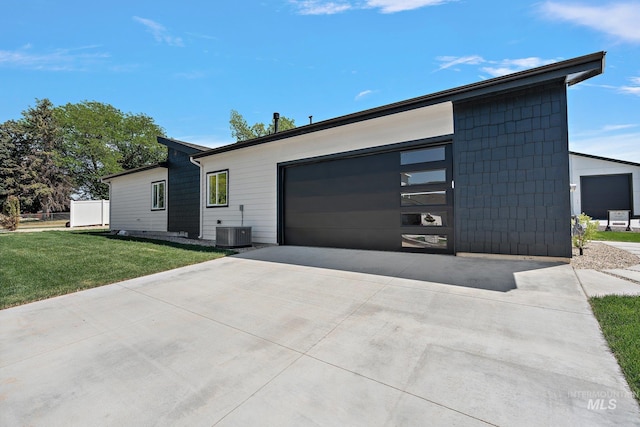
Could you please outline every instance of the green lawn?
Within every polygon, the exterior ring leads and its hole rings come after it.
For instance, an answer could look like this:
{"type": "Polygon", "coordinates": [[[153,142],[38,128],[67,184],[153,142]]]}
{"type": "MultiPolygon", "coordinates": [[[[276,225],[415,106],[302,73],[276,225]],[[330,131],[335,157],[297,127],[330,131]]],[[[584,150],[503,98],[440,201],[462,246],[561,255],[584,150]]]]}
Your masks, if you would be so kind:
{"type": "Polygon", "coordinates": [[[607,241],[630,242],[640,242],[640,233],[635,232],[615,231],[597,231],[593,240],[607,241]]]}
{"type": "MultiPolygon", "coordinates": [[[[591,298],[590,301],[595,315],[601,327],[609,346],[615,355],[628,383],[636,398],[640,403],[640,296],[607,296],[599,298],[591,298]]],[[[640,242],[640,233],[620,231],[598,231],[593,240],[627,242],[640,242]]]]}
{"type": "Polygon", "coordinates": [[[114,236],[98,232],[46,231],[35,233],[13,233],[0,235],[0,309],[132,278],[210,260],[232,253],[211,248],[192,245],[183,245],[167,242],[114,236]]]}
{"type": "Polygon", "coordinates": [[[604,335],[620,366],[635,397],[640,401],[640,297],[628,296],[604,296],[606,297],[591,298],[590,300],[594,313],[600,324],[604,335]]]}

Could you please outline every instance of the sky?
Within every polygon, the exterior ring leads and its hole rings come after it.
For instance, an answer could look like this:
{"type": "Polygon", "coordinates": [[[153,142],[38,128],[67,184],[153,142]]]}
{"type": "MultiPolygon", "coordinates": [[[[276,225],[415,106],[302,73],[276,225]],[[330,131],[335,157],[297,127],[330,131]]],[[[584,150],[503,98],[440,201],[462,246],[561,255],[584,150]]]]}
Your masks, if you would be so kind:
{"type": "Polygon", "coordinates": [[[234,142],[229,129],[230,110],[238,110],[249,123],[270,122],[275,111],[301,125],[328,119],[603,50],[607,52],[605,73],[568,89],[569,138],[570,150],[640,163],[640,1],[580,0],[576,1],[380,0],[308,0],[222,1],[112,0],[106,3],[70,0],[2,0],[0,19],[0,122],[21,117],[20,113],[46,97],[56,105],[92,101],[107,103],[127,113],[150,115],[171,138],[212,147],[234,142]]]}

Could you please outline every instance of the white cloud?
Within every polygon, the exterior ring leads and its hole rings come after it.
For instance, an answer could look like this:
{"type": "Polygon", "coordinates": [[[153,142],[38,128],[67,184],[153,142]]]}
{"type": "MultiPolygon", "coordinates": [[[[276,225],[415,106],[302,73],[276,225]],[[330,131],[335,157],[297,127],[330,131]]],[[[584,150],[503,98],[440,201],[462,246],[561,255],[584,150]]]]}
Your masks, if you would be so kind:
{"type": "Polygon", "coordinates": [[[71,49],[57,49],[53,51],[42,53],[32,52],[31,44],[22,49],[12,51],[6,50],[0,50],[0,66],[9,66],[35,70],[58,71],[86,71],[90,66],[102,61],[110,56],[109,54],[95,51],[99,46],[88,46],[71,49]]]}
{"type": "Polygon", "coordinates": [[[614,131],[631,128],[638,127],[638,124],[620,124],[618,125],[605,125],[602,129],[602,131],[607,132],[614,131]]]}
{"type": "Polygon", "coordinates": [[[336,1],[316,0],[290,0],[290,3],[298,8],[298,13],[304,15],[330,15],[345,12],[350,10],[377,9],[382,13],[386,14],[412,10],[430,6],[436,6],[458,0],[349,0],[336,1]]]}
{"type": "Polygon", "coordinates": [[[631,83],[630,85],[625,85],[618,88],[618,91],[625,94],[630,94],[640,96],[640,77],[634,77],[630,79],[631,83]]]}
{"type": "Polygon", "coordinates": [[[535,68],[557,62],[555,59],[545,59],[537,57],[527,57],[529,58],[513,59],[506,59],[499,61],[490,61],[490,63],[497,64],[498,66],[494,66],[482,67],[482,71],[494,77],[503,76],[527,69],[535,68]]]}
{"type": "Polygon", "coordinates": [[[605,134],[588,138],[581,138],[578,136],[573,137],[570,135],[569,141],[570,150],[582,153],[597,155],[610,158],[619,159],[640,163],[640,133],[636,132],[631,133],[613,134],[605,134]]]}
{"type": "Polygon", "coordinates": [[[448,56],[437,57],[436,60],[442,63],[436,71],[452,68],[454,70],[459,71],[458,65],[482,65],[479,70],[493,77],[497,77],[513,73],[527,69],[533,68],[557,62],[557,59],[545,59],[537,57],[530,57],[513,59],[493,60],[488,60],[478,55],[471,55],[462,57],[448,56]]]}
{"type": "Polygon", "coordinates": [[[549,18],[569,22],[596,30],[604,33],[623,41],[635,43],[640,43],[640,2],[609,3],[594,6],[577,3],[564,3],[547,1],[540,6],[541,12],[549,18]]]}
{"type": "Polygon", "coordinates": [[[367,0],[367,6],[371,8],[379,8],[382,13],[394,13],[404,11],[412,10],[424,7],[435,6],[450,2],[452,0],[367,0]]]}
{"type": "Polygon", "coordinates": [[[299,14],[304,15],[330,15],[340,13],[352,9],[352,5],[345,2],[335,3],[337,2],[329,2],[317,0],[311,0],[297,1],[293,0],[291,3],[298,7],[299,14]]]}
{"type": "Polygon", "coordinates": [[[445,56],[435,58],[442,63],[438,70],[441,70],[453,67],[458,65],[465,64],[475,65],[486,62],[481,56],[475,55],[471,55],[469,56],[457,57],[449,56],[445,56]]]}
{"type": "Polygon", "coordinates": [[[162,25],[152,20],[135,16],[132,18],[146,27],[148,31],[152,34],[156,41],[161,43],[165,43],[170,46],[175,46],[180,47],[184,46],[183,42],[181,38],[170,35],[166,28],[162,25]]]}
{"type": "Polygon", "coordinates": [[[357,94],[355,98],[355,101],[357,101],[375,92],[371,90],[364,90],[357,94]]]}

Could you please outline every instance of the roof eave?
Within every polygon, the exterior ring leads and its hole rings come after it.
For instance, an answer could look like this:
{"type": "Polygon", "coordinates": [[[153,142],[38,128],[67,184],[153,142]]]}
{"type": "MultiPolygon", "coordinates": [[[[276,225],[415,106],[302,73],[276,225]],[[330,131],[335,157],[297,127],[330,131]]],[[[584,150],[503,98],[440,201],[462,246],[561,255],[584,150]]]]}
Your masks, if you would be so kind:
{"type": "Polygon", "coordinates": [[[595,53],[575,58],[474,83],[390,104],[311,124],[269,135],[216,148],[193,155],[194,159],[253,146],[273,141],[310,133],[345,124],[364,120],[443,102],[458,102],[480,96],[526,87],[543,82],[563,79],[565,84],[573,85],[602,73],[604,69],[604,63],[605,51],[595,53]]]}
{"type": "Polygon", "coordinates": [[[128,175],[146,171],[158,168],[167,168],[168,166],[166,162],[162,162],[156,164],[144,166],[137,168],[131,169],[117,173],[113,174],[107,175],[101,178],[101,182],[106,183],[112,179],[115,178],[128,175]]]}
{"type": "Polygon", "coordinates": [[[175,139],[162,136],[157,136],[157,142],[170,148],[189,154],[195,154],[207,151],[211,149],[210,147],[206,147],[182,141],[175,139]]]}

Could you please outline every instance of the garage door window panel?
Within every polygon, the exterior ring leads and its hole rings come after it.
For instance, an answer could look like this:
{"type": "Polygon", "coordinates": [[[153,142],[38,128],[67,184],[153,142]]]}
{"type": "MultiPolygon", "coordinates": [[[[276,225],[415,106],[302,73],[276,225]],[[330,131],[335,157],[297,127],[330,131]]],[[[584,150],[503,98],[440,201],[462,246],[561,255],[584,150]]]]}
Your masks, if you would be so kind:
{"type": "Polygon", "coordinates": [[[445,146],[440,146],[436,147],[414,150],[401,152],[401,165],[408,165],[422,163],[426,163],[445,160],[445,146]]]}
{"type": "Polygon", "coordinates": [[[448,227],[448,222],[447,220],[448,216],[446,211],[436,211],[428,212],[424,211],[422,212],[412,212],[402,213],[402,225],[405,226],[432,227],[448,227]]]}
{"type": "Polygon", "coordinates": [[[445,235],[412,234],[411,234],[402,234],[402,248],[425,249],[441,249],[446,250],[448,245],[448,237],[445,235]]]}
{"type": "Polygon", "coordinates": [[[420,206],[443,205],[447,204],[447,192],[443,190],[439,191],[425,191],[405,192],[401,192],[401,206],[420,206]]]}
{"type": "Polygon", "coordinates": [[[400,172],[401,184],[403,186],[419,185],[430,184],[436,184],[445,183],[447,179],[446,169],[438,169],[434,170],[424,170],[404,172],[400,172]]]}

